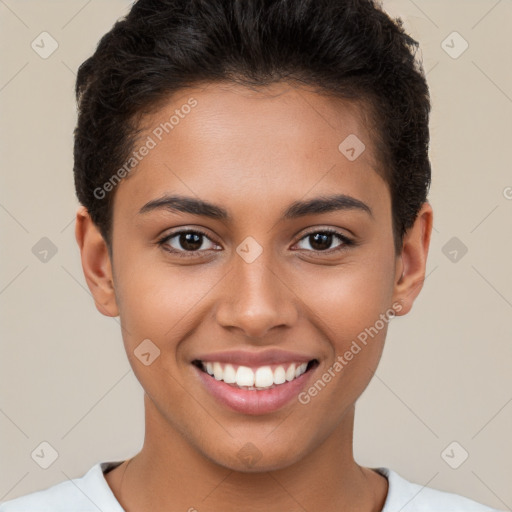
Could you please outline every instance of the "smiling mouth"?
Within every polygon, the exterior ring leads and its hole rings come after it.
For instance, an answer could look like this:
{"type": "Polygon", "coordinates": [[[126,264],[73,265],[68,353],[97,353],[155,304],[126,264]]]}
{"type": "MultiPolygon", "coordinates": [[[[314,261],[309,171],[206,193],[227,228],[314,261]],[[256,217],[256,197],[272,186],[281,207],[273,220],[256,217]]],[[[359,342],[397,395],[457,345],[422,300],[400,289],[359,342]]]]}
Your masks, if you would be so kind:
{"type": "Polygon", "coordinates": [[[216,380],[221,381],[235,388],[254,391],[268,390],[294,380],[319,365],[318,359],[313,359],[308,362],[293,362],[282,364],[276,364],[253,367],[231,364],[227,364],[220,362],[206,362],[196,359],[191,363],[208,375],[216,380]]]}

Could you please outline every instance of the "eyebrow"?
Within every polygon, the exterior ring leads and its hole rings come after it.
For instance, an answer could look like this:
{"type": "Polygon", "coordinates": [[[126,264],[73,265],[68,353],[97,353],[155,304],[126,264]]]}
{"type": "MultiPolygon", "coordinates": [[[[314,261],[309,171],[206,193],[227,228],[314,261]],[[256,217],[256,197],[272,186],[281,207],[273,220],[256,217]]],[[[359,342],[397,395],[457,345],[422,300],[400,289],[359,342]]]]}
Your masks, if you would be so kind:
{"type": "MultiPolygon", "coordinates": [[[[305,201],[297,201],[292,203],[282,214],[282,218],[286,220],[295,219],[305,216],[345,210],[357,210],[365,212],[373,218],[373,214],[371,208],[365,203],[358,199],[348,195],[342,194],[327,196],[322,196],[305,201]]],[[[200,199],[178,195],[165,195],[167,196],[147,202],[139,211],[139,214],[143,214],[157,210],[167,210],[173,212],[181,212],[227,221],[231,221],[232,219],[227,210],[222,207],[200,199]]]]}

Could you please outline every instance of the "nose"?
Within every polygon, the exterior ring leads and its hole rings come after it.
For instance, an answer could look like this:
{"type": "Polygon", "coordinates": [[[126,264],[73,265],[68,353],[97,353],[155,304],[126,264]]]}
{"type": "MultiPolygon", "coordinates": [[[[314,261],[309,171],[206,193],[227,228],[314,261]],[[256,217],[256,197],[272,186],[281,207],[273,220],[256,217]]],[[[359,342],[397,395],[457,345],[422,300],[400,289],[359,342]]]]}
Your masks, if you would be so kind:
{"type": "Polygon", "coordinates": [[[286,279],[265,255],[265,250],[255,261],[248,263],[241,258],[236,257],[231,270],[225,278],[222,291],[222,297],[219,301],[216,311],[217,322],[224,328],[241,330],[244,337],[258,339],[263,338],[270,331],[278,327],[290,327],[296,322],[298,315],[297,306],[298,300],[286,279]]]}

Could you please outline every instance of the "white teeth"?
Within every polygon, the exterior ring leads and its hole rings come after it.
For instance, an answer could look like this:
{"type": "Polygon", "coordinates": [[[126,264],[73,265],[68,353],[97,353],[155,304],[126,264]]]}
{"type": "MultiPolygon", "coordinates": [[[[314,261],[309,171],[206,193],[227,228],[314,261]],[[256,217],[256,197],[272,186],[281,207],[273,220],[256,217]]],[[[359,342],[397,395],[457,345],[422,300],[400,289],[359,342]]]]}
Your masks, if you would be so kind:
{"type": "Polygon", "coordinates": [[[272,370],[271,366],[263,366],[258,368],[254,371],[250,367],[240,366],[235,370],[234,366],[230,364],[223,365],[219,362],[204,362],[203,367],[207,372],[217,380],[222,380],[228,384],[235,384],[236,386],[254,390],[259,389],[269,389],[283,383],[291,381],[305,373],[308,363],[299,364],[291,363],[285,370],[285,366],[281,365],[272,370]]]}
{"type": "Polygon", "coordinates": [[[215,379],[218,380],[222,380],[223,376],[223,372],[221,364],[218,362],[214,362],[213,365],[213,374],[215,379]]]}
{"type": "Polygon", "coordinates": [[[227,364],[224,369],[223,378],[222,380],[226,383],[235,383],[236,381],[236,373],[232,365],[228,364],[227,364]]]}
{"type": "Polygon", "coordinates": [[[285,376],[286,380],[289,381],[293,380],[295,377],[295,364],[291,364],[287,370],[285,376]]]}
{"type": "Polygon", "coordinates": [[[285,382],[286,381],[285,372],[283,366],[279,366],[279,367],[275,369],[273,379],[274,384],[281,384],[285,382]]]}
{"type": "Polygon", "coordinates": [[[252,369],[248,367],[243,366],[239,366],[236,373],[236,384],[239,386],[254,386],[254,373],[252,369]]]}
{"type": "Polygon", "coordinates": [[[299,365],[295,371],[295,378],[299,377],[301,375],[305,372],[307,365],[307,363],[302,363],[304,364],[299,365]]]}
{"type": "Polygon", "coordinates": [[[254,381],[254,385],[257,387],[271,387],[274,383],[274,375],[272,370],[269,366],[265,366],[257,369],[255,374],[254,381]]]}

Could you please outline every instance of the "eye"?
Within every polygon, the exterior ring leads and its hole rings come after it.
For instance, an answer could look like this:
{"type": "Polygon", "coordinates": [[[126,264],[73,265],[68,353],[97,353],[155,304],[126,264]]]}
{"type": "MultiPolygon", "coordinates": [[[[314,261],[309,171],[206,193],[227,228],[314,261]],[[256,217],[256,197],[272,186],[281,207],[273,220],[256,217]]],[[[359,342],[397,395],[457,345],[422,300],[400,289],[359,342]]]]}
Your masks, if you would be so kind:
{"type": "Polygon", "coordinates": [[[216,247],[216,244],[212,242],[206,234],[199,230],[182,230],[167,235],[158,241],[158,245],[162,247],[169,252],[174,253],[181,257],[195,256],[193,253],[207,250],[216,247]],[[214,247],[209,247],[204,245],[205,240],[208,240],[214,247]]]}
{"type": "Polygon", "coordinates": [[[311,248],[305,250],[316,252],[322,252],[330,254],[338,252],[345,249],[350,246],[355,245],[355,242],[336,230],[328,229],[323,229],[321,230],[313,231],[303,236],[299,242],[305,239],[311,248]],[[330,246],[335,239],[339,239],[340,243],[332,249],[330,246]]]}
{"type": "MultiPolygon", "coordinates": [[[[197,229],[194,229],[177,231],[166,235],[157,242],[163,249],[180,257],[192,257],[199,256],[201,252],[209,250],[216,250],[219,246],[210,239],[207,234],[197,229]],[[211,242],[209,248],[207,242],[205,248],[205,241],[211,242]]],[[[350,246],[355,245],[355,242],[338,231],[328,228],[309,232],[301,238],[298,243],[304,240],[307,242],[310,248],[304,249],[310,252],[332,254],[343,250],[350,246]],[[330,247],[336,239],[341,242],[333,248],[330,247]]]]}

